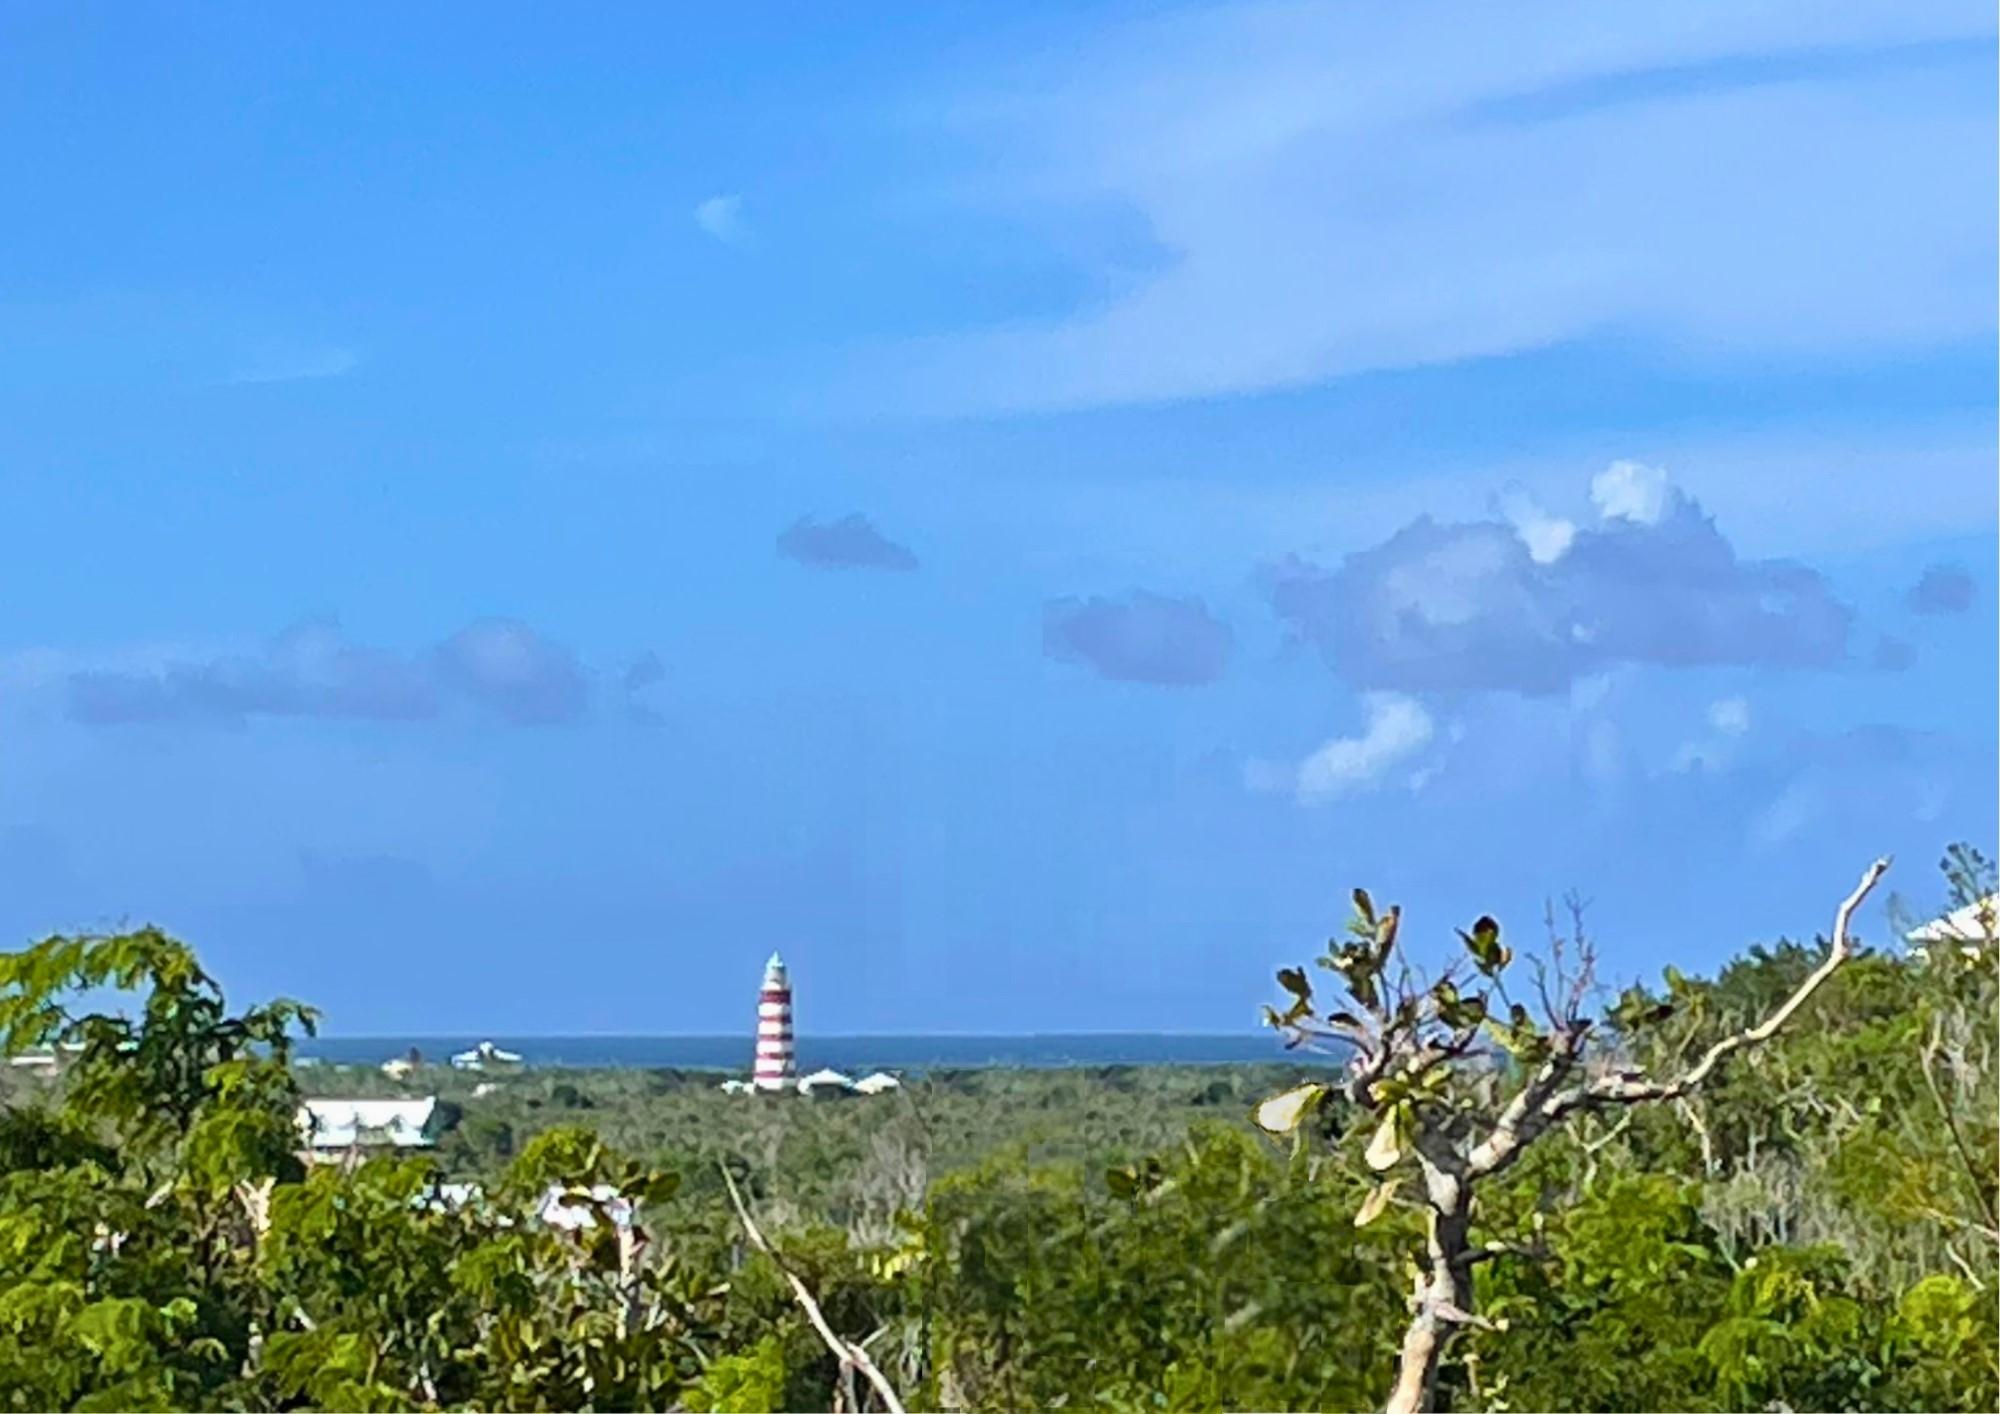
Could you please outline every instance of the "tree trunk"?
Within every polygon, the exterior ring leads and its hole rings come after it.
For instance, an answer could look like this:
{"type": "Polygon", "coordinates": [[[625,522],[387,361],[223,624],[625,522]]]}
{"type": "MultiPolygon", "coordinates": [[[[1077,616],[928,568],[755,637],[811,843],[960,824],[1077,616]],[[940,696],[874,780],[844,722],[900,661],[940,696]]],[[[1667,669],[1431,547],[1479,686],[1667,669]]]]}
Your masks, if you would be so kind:
{"type": "Polygon", "coordinates": [[[1425,1163],[1424,1168],[1431,1209],[1431,1226],[1427,1241],[1427,1270],[1417,1279],[1412,1300],[1412,1316],[1401,1345],[1397,1382],[1385,1408],[1385,1414],[1427,1414],[1436,1409],[1436,1384],[1445,1348],[1454,1327],[1470,1312],[1469,1250],[1470,1194],[1460,1180],[1425,1163]]]}

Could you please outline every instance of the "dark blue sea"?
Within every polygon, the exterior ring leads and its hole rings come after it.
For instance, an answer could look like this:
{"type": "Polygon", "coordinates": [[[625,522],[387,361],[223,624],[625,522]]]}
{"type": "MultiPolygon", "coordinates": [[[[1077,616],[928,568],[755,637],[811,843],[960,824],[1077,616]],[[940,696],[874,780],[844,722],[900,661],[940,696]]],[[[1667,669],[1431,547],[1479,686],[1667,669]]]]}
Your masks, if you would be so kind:
{"type": "MultiPolygon", "coordinates": [[[[1204,1065],[1273,1062],[1334,1064],[1340,1057],[1286,1050],[1275,1032],[1204,1035],[1120,1034],[873,1036],[799,1036],[796,1045],[800,1073],[828,1067],[851,1074],[877,1069],[906,1072],[969,1067],[1034,1068],[1122,1065],[1204,1065]]],[[[494,1036],[489,1038],[433,1036],[320,1037],[301,1044],[299,1055],[334,1063],[378,1063],[416,1048],[425,1060],[438,1061],[474,1047],[482,1038],[521,1056],[524,1064],[545,1067],[628,1067],[748,1071],[752,1054],[752,1040],[746,1035],[715,1036],[494,1036]]]]}

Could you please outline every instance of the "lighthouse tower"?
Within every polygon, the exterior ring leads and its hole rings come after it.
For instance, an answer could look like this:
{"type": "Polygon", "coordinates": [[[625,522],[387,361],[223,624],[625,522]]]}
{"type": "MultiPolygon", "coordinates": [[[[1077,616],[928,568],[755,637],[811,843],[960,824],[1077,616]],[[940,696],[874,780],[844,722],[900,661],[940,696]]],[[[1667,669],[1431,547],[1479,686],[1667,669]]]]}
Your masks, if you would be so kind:
{"type": "Polygon", "coordinates": [[[787,971],[781,958],[775,951],[767,963],[760,990],[753,1083],[755,1089],[773,1091],[788,1088],[796,1074],[792,1019],[792,993],[787,971]]]}

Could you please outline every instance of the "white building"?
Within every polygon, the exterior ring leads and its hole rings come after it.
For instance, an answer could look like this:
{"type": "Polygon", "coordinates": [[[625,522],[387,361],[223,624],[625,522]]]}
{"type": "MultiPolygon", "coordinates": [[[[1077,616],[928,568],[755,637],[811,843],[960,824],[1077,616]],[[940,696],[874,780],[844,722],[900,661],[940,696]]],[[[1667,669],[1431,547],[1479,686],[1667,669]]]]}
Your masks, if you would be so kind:
{"type": "Polygon", "coordinates": [[[2000,920],[2000,896],[1989,896],[1909,932],[1906,937],[1911,955],[1927,961],[1935,954],[1947,955],[1954,946],[1963,958],[1973,962],[1992,955],[1996,944],[1996,925],[2000,920]]]}
{"type": "Polygon", "coordinates": [[[830,1068],[822,1069],[800,1079],[797,1083],[798,1092],[807,1096],[816,1092],[848,1093],[853,1091],[855,1084],[852,1078],[830,1068]]]}
{"type": "Polygon", "coordinates": [[[431,1130],[437,1104],[436,1096],[410,1100],[346,1099],[308,1099],[298,1112],[298,1122],[309,1148],[317,1155],[330,1155],[358,1149],[384,1147],[401,1149],[430,1147],[434,1141],[431,1130]]]}
{"type": "Polygon", "coordinates": [[[587,1230],[596,1227],[597,1217],[592,1204],[604,1213],[615,1228],[629,1230],[634,1222],[634,1204],[613,1186],[600,1183],[588,1190],[551,1186],[545,1192],[536,1210],[536,1217],[546,1225],[565,1231],[587,1230]]]}
{"type": "Polygon", "coordinates": [[[877,1071],[855,1082],[853,1088],[858,1094],[873,1095],[900,1088],[900,1079],[885,1072],[877,1071]]]}
{"type": "Polygon", "coordinates": [[[502,1049],[489,1040],[483,1040],[473,1049],[451,1056],[451,1063],[455,1068],[467,1070],[482,1070],[491,1065],[511,1065],[520,1063],[522,1056],[502,1049]]]}

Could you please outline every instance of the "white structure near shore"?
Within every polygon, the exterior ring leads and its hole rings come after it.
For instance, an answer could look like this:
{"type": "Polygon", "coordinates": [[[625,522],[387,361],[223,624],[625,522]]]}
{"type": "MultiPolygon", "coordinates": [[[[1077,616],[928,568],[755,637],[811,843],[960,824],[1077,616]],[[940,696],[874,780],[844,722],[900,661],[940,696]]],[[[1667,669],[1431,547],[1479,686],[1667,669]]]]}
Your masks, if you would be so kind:
{"type": "Polygon", "coordinates": [[[780,955],[774,952],[768,960],[760,985],[753,1069],[750,1080],[731,1078],[720,1083],[723,1093],[738,1094],[795,1092],[802,1095],[877,1094],[900,1088],[900,1079],[879,1070],[859,1080],[827,1067],[796,1079],[796,1050],[793,1026],[793,992],[789,974],[780,955]]]}
{"type": "Polygon", "coordinates": [[[491,1040],[484,1040],[471,1050],[454,1054],[451,1058],[451,1063],[454,1068],[465,1070],[482,1070],[495,1065],[518,1065],[523,1058],[518,1054],[498,1048],[491,1040]]]}
{"type": "Polygon", "coordinates": [[[315,1098],[306,1100],[298,1112],[298,1123],[309,1153],[318,1160],[376,1148],[407,1149],[432,1147],[434,1140],[431,1130],[438,1100],[433,1096],[412,1100],[315,1098]]]}
{"type": "MultiPolygon", "coordinates": [[[[806,1096],[846,1094],[875,1095],[899,1089],[902,1083],[898,1077],[881,1071],[874,1072],[858,1080],[838,1071],[829,1068],[816,1071],[782,1088],[806,1096]]],[[[727,1079],[718,1087],[726,1094],[774,1093],[779,1087],[763,1086],[741,1079],[727,1079]]]]}

